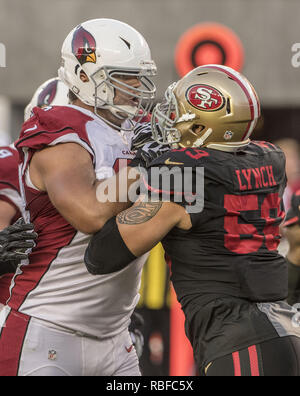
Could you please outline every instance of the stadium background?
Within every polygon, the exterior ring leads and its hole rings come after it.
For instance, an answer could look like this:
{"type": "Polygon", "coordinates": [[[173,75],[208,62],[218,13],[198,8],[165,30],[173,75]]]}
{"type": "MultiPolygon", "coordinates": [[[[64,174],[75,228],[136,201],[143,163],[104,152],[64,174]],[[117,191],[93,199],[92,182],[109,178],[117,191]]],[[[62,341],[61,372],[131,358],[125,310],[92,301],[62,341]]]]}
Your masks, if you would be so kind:
{"type": "MultiPolygon", "coordinates": [[[[145,36],[152,50],[152,54],[158,66],[158,75],[155,81],[158,88],[158,99],[161,99],[165,88],[179,76],[174,59],[176,47],[183,34],[195,25],[211,22],[221,24],[230,29],[237,35],[243,48],[243,72],[255,86],[262,102],[262,116],[255,133],[256,138],[274,141],[278,139],[293,138],[296,149],[299,139],[300,117],[300,69],[294,66],[292,60],[300,59],[292,50],[294,44],[300,42],[300,31],[299,26],[300,0],[110,0],[0,0],[0,42],[6,47],[5,66],[0,68],[0,139],[10,142],[17,137],[22,123],[24,108],[39,85],[46,80],[57,75],[57,70],[59,65],[61,44],[70,30],[79,23],[89,19],[107,17],[121,20],[132,25],[145,36]]],[[[190,351],[182,349],[180,326],[176,321],[179,308],[175,308],[175,325],[169,321],[172,296],[170,292],[168,279],[169,273],[162,254],[159,247],[152,254],[144,271],[139,308],[145,319],[144,331],[146,342],[141,364],[145,375],[192,374],[192,364],[185,365],[186,361],[190,362],[190,351]]],[[[294,177],[299,178],[298,161],[294,160],[294,177]]],[[[208,61],[214,60],[212,53],[208,51],[208,61]]],[[[205,53],[196,59],[205,60],[205,53]]]]}

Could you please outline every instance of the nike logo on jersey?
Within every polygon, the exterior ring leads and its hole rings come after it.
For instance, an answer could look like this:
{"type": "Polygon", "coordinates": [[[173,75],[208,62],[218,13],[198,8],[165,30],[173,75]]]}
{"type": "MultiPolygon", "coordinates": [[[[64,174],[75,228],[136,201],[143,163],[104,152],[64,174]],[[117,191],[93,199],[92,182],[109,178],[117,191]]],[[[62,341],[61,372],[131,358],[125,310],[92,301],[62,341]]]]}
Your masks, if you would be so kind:
{"type": "Polygon", "coordinates": [[[37,125],[34,125],[34,127],[26,129],[24,132],[25,133],[36,130],[38,128],[37,125]]]}
{"type": "Polygon", "coordinates": [[[180,162],[175,162],[171,161],[171,158],[168,158],[165,162],[166,165],[184,165],[184,163],[180,162]]]}
{"type": "Polygon", "coordinates": [[[133,343],[129,348],[125,347],[126,351],[129,353],[131,352],[133,348],[133,343]]]}

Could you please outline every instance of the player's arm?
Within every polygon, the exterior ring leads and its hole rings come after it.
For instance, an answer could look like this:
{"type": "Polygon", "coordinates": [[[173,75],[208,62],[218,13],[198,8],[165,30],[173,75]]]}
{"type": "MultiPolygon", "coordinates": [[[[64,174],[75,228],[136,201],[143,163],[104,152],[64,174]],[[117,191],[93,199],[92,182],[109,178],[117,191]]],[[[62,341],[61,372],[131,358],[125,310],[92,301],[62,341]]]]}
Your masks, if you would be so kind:
{"type": "MultiPolygon", "coordinates": [[[[102,182],[97,181],[90,154],[84,148],[77,144],[73,143],[66,143],[44,149],[34,154],[30,164],[30,175],[32,182],[39,190],[47,192],[52,203],[64,218],[76,229],[84,233],[94,233],[101,229],[108,219],[131,205],[126,202],[100,202],[97,198],[97,189],[102,182]]],[[[118,180],[119,175],[110,179],[112,189],[119,185],[118,180]]]]}
{"type": "Polygon", "coordinates": [[[85,255],[85,262],[90,273],[95,274],[103,274],[118,271],[126,267],[135,258],[140,256],[152,249],[159,241],[161,241],[172,228],[176,227],[187,230],[191,228],[192,225],[190,217],[183,207],[171,202],[148,202],[138,201],[134,206],[122,212],[116,217],[109,220],[101,230],[93,236],[85,255]]]}

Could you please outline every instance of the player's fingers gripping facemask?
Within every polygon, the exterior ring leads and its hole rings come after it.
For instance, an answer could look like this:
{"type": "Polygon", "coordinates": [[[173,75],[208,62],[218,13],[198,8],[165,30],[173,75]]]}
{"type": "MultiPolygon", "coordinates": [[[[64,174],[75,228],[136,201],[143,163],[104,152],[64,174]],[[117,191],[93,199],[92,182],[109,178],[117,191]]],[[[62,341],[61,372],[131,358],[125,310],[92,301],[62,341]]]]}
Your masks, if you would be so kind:
{"type": "Polygon", "coordinates": [[[151,125],[150,123],[146,123],[144,124],[137,124],[133,130],[133,136],[131,142],[131,150],[137,150],[143,147],[146,143],[153,142],[152,131],[151,125]]]}
{"type": "MultiPolygon", "coordinates": [[[[156,74],[156,65],[152,59],[149,47],[143,36],[130,26],[122,22],[110,19],[96,19],[85,22],[73,29],[67,37],[62,47],[62,65],[59,70],[59,76],[76,96],[84,103],[94,108],[95,114],[101,118],[98,109],[108,109],[114,116],[121,120],[133,120],[138,121],[147,115],[151,109],[155,96],[156,88],[150,78],[156,74]],[[115,104],[115,97],[117,92],[127,98],[126,104],[115,104]],[[139,83],[134,85],[125,83],[130,78],[136,79],[139,83]],[[88,79],[82,79],[82,72],[88,79]]],[[[118,125],[105,119],[103,120],[118,129],[122,128],[118,125]]],[[[121,129],[130,131],[133,127],[133,122],[130,127],[121,129]]]]}
{"type": "Polygon", "coordinates": [[[156,105],[152,115],[152,121],[153,137],[158,143],[175,147],[205,147],[228,151],[234,151],[249,144],[251,135],[260,116],[260,103],[257,95],[253,87],[245,77],[231,68],[219,65],[207,65],[196,68],[176,83],[172,84],[165,93],[165,101],[156,105]]]}
{"type": "Polygon", "coordinates": [[[163,145],[153,140],[151,124],[150,123],[146,124],[142,124],[135,127],[134,132],[133,138],[131,144],[131,150],[137,150],[136,157],[130,165],[131,167],[136,166],[148,167],[152,161],[153,161],[165,152],[171,149],[171,147],[167,145],[163,145]]]}
{"type": "Polygon", "coordinates": [[[35,107],[39,107],[43,108],[49,106],[66,106],[69,102],[68,94],[69,90],[67,86],[58,78],[53,78],[48,80],[38,87],[31,100],[29,104],[26,106],[24,114],[24,121],[26,121],[31,117],[33,108],[35,107]]]}

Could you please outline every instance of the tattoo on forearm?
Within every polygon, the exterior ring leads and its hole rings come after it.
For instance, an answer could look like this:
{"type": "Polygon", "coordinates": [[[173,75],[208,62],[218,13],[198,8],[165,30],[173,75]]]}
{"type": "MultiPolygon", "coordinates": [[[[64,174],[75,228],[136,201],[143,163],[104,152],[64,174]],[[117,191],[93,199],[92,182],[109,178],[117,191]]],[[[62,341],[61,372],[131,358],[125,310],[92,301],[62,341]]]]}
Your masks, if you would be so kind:
{"type": "Polygon", "coordinates": [[[135,225],[144,223],[148,221],[155,216],[162,206],[162,202],[141,202],[138,206],[134,206],[124,211],[117,216],[117,221],[121,224],[135,225]]]}

